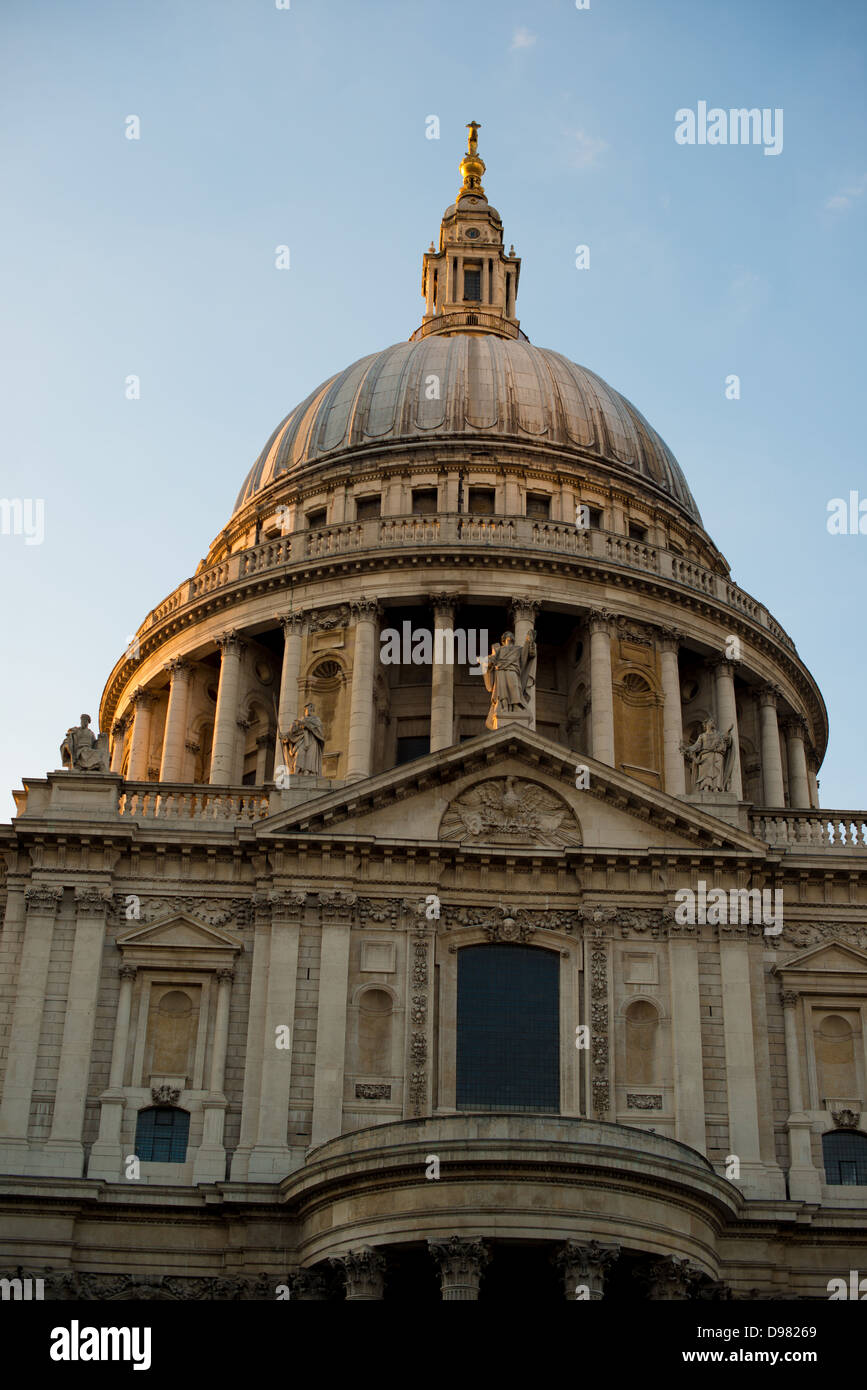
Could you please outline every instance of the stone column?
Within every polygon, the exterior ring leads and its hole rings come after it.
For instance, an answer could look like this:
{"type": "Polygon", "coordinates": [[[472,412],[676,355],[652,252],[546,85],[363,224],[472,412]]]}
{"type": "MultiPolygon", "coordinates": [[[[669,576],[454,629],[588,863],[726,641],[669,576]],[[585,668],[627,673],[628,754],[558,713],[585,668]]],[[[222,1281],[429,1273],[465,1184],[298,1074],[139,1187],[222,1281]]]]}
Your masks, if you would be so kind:
{"type": "Polygon", "coordinates": [[[100,1096],[100,1124],[99,1135],[91,1150],[87,1173],[88,1177],[115,1181],[119,1179],[122,1160],[121,1132],[125,1101],[123,1086],[130,1028],[133,988],[136,975],[136,967],[125,964],[119,967],[120,985],[111,1058],[108,1090],[100,1096]]]}
{"type": "Polygon", "coordinates": [[[603,1297],[606,1279],[620,1254],[620,1246],[605,1246],[595,1240],[585,1244],[569,1241],[557,1248],[552,1257],[552,1262],[557,1268],[563,1280],[565,1298],[569,1301],[599,1301],[603,1297]]]}
{"type": "MultiPolygon", "coordinates": [[[[516,646],[522,646],[528,634],[534,630],[537,616],[541,606],[541,601],[531,597],[512,598],[511,610],[516,646]]],[[[529,728],[536,729],[536,693],[537,687],[535,683],[530,693],[530,702],[529,709],[530,719],[529,728]]],[[[498,640],[498,633],[493,640],[498,640]]]]}
{"type": "Polygon", "coordinates": [[[702,1039],[699,994],[698,941],[695,926],[684,925],[678,928],[673,924],[672,933],[677,930],[684,932],[683,936],[670,935],[669,944],[669,962],[671,978],[672,1048],[674,1067],[676,1138],[701,1153],[706,1154],[705,1101],[704,1094],[702,1039]]]}
{"type": "Polygon", "coordinates": [[[430,745],[431,753],[450,746],[454,741],[454,718],[455,656],[453,639],[441,638],[438,646],[437,634],[452,631],[457,601],[456,596],[445,594],[430,595],[434,616],[434,660],[432,670],[430,745]],[[442,659],[437,660],[438,653],[442,659]]]}
{"type": "Polygon", "coordinates": [[[224,1181],[226,1177],[226,1160],[223,1139],[227,1101],[223,1091],[227,1048],[231,989],[234,973],[231,968],[223,968],[216,971],[218,988],[209,1080],[209,1095],[203,1102],[203,1131],[194,1166],[193,1184],[210,1181],[224,1181]]]}
{"type": "Polygon", "coordinates": [[[253,723],[251,719],[239,717],[236,721],[236,725],[238,732],[235,742],[235,760],[232,781],[237,784],[242,784],[244,775],[246,755],[246,742],[247,734],[253,723]]]}
{"type": "Polygon", "coordinates": [[[351,925],[356,902],[356,894],[339,891],[318,894],[321,911],[321,952],[311,1146],[315,1146],[341,1134],[345,1062],[347,1003],[351,925]]]}
{"type": "Polygon", "coordinates": [[[112,724],[111,732],[113,741],[110,768],[113,773],[121,774],[122,768],[125,733],[129,717],[125,715],[112,724]]]}
{"type": "Polygon", "coordinates": [[[590,612],[588,619],[590,634],[590,666],[592,717],[592,756],[599,762],[615,767],[613,699],[610,642],[610,628],[611,614],[603,609],[590,612]]]}
{"type": "Polygon", "coordinates": [[[237,754],[238,732],[237,724],[243,655],[247,645],[234,633],[229,633],[217,640],[222,654],[213,740],[210,777],[210,785],[229,786],[235,775],[235,763],[237,754]]]}
{"type": "Polygon", "coordinates": [[[383,1299],[386,1267],[385,1258],[369,1246],[356,1250],[347,1252],[345,1256],[331,1259],[329,1263],[341,1272],[344,1278],[346,1301],[377,1301],[383,1299]]]}
{"type": "Polygon", "coordinates": [[[805,745],[806,728],[804,720],[796,716],[785,723],[784,728],[787,744],[789,779],[789,799],[791,808],[810,808],[811,802],[806,762],[805,745]]]}
{"type": "Polygon", "coordinates": [[[769,807],[785,807],[785,800],[778,718],[777,713],[779,692],[773,685],[764,685],[759,692],[760,712],[760,734],[762,763],[764,804],[769,807]]]}
{"type": "Polygon", "coordinates": [[[669,795],[681,797],[686,795],[685,765],[682,751],[683,735],[682,709],[678,653],[680,635],[675,628],[661,628],[660,644],[661,680],[663,695],[663,727],[665,790],[669,795]]]}
{"type": "Polygon", "coordinates": [[[813,1163],[811,1138],[812,1124],[804,1110],[796,1011],[801,998],[796,991],[784,989],[781,994],[784,1014],[786,1061],[790,1112],[787,1123],[790,1153],[789,1184],[789,1196],[793,1200],[821,1203],[821,1177],[813,1163]]]}
{"type": "Polygon", "coordinates": [[[734,683],[735,663],[725,658],[719,658],[712,663],[715,672],[716,688],[716,724],[721,734],[727,734],[731,727],[734,744],[734,756],[730,789],[740,802],[743,798],[743,794],[739,738],[734,683]]]}
{"type": "Polygon", "coordinates": [[[3,1094],[0,1106],[0,1173],[21,1173],[32,1171],[27,1140],[31,1101],[42,1022],[49,962],[56,915],[62,900],[62,889],[44,886],[29,887],[25,893],[26,919],[20,965],[17,979],[3,1094]]]}
{"type": "Polygon", "coordinates": [[[256,1143],[249,1160],[248,1180],[273,1182],[285,1176],[292,1168],[292,1158],[287,1139],[292,1055],[294,1050],[295,1006],[301,917],[306,894],[278,891],[270,895],[271,921],[262,1041],[261,1079],[256,1143]]]}
{"type": "Polygon", "coordinates": [[[155,698],[152,693],[141,687],[133,694],[131,703],[134,707],[134,719],[127,773],[128,780],[137,781],[147,780],[152,714],[155,698]]]}
{"type": "Polygon", "coordinates": [[[84,1153],[82,1141],[85,1104],[92,1057],[93,1042],[109,896],[98,888],[85,888],[76,892],[76,927],[67,995],[67,1006],[61,1048],[51,1132],[44,1151],[46,1161],[42,1171],[60,1176],[82,1177],[84,1168],[84,1153]]]}
{"type": "Polygon", "coordinates": [[[165,669],[169,670],[171,680],[164,736],[160,774],[160,781],[181,781],[183,764],[189,684],[192,667],[190,663],[179,657],[166,664],[165,669]]]}
{"type": "Polygon", "coordinates": [[[750,980],[750,955],[747,926],[721,925],[719,929],[724,1043],[729,1122],[729,1152],[740,1160],[740,1178],[736,1185],[749,1196],[771,1195],[763,1191],[764,1165],[761,1158],[752,999],[750,980]]]}
{"type": "Polygon", "coordinates": [[[271,904],[266,894],[257,894],[254,898],[254,932],[243,1082],[242,1106],[239,1141],[232,1158],[231,1171],[232,1181],[247,1181],[250,1157],[255,1145],[258,1132],[263,1060],[265,1051],[266,996],[268,983],[271,921],[271,904]]]}
{"type": "Polygon", "coordinates": [[[284,635],[284,649],[277,719],[277,731],[275,758],[275,769],[284,764],[284,753],[279,734],[288,731],[290,724],[299,715],[299,683],[305,627],[308,616],[308,612],[292,612],[279,617],[284,635]]]}
{"type": "Polygon", "coordinates": [[[350,718],[346,780],[359,780],[369,777],[371,773],[374,721],[374,684],[376,668],[376,626],[379,609],[376,601],[363,598],[349,604],[355,619],[355,639],[350,700],[350,718]]]}
{"type": "Polygon", "coordinates": [[[445,1241],[428,1240],[429,1251],[438,1264],[441,1280],[442,1301],[478,1301],[482,1271],[490,1259],[490,1253],[483,1241],[452,1236],[445,1241]]]}

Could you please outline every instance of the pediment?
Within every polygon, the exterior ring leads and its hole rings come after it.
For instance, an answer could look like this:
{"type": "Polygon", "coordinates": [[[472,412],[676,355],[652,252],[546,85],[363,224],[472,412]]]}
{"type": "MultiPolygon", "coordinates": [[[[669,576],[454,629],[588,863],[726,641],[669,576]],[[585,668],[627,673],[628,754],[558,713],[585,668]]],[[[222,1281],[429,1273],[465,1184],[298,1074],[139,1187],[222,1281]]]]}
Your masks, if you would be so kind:
{"type": "Polygon", "coordinates": [[[173,913],[169,916],[127,933],[117,939],[117,945],[122,949],[143,949],[210,950],[224,953],[228,949],[236,952],[241,949],[239,941],[220,929],[198,922],[192,915],[173,913]]]}
{"type": "Polygon", "coordinates": [[[549,741],[534,731],[512,728],[483,735],[457,747],[430,754],[398,768],[276,812],[258,823],[253,832],[262,840],[289,834],[340,834],[384,840],[524,848],[671,848],[720,847],[737,849],[759,857],[766,846],[750,834],[710,815],[706,809],[669,796],[615,769],[549,741]],[[580,761],[589,772],[587,789],[576,788],[576,765],[580,761]]]}
{"type": "Polygon", "coordinates": [[[838,974],[867,973],[867,951],[843,941],[832,939],[802,950],[777,967],[779,975],[830,973],[838,974]]]}

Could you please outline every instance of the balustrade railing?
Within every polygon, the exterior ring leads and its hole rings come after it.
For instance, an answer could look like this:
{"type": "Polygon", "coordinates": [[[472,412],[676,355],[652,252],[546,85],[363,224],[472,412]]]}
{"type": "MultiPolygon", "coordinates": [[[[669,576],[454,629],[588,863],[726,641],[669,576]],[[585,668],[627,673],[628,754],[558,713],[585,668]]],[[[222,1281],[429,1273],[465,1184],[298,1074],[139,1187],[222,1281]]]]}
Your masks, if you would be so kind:
{"type": "Polygon", "coordinates": [[[757,837],[772,845],[809,846],[844,849],[848,851],[867,849],[867,811],[843,811],[815,809],[780,809],[757,809],[749,814],[751,830],[757,837]]]}
{"type": "Polygon", "coordinates": [[[222,823],[253,823],[267,815],[269,810],[269,794],[249,788],[207,787],[197,785],[126,781],[118,800],[118,814],[123,817],[140,820],[190,820],[222,823]]]}
{"type": "Polygon", "coordinates": [[[273,538],[234,554],[183,583],[151,613],[140,631],[151,628],[180,608],[241,579],[292,564],[362,551],[424,545],[541,549],[551,553],[585,557],[664,577],[718,601],[760,625],[792,651],[794,643],[762,604],[724,577],[709,569],[651,544],[597,529],[578,530],[570,523],[515,516],[436,513],[341,523],[273,538]]]}

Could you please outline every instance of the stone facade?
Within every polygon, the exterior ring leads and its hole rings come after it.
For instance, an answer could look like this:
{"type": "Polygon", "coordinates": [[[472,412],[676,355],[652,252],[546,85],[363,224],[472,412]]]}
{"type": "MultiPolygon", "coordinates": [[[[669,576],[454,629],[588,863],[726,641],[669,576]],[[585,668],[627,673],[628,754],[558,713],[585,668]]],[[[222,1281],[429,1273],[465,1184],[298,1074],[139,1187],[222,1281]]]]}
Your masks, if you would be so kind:
{"type": "Polygon", "coordinates": [[[822,696],[790,639],[762,605],[733,584],[671,453],[632,406],[584,370],[529,344],[515,315],[519,266],[483,193],[473,129],[460,193],[424,266],[425,319],[409,343],[355,365],[281,424],[243,487],[235,512],[196,573],[150,614],[104,688],[99,727],[111,731],[111,771],[71,768],[24,780],[13,824],[0,828],[0,1198],[3,1265],[45,1277],[52,1298],[389,1298],[400,1284],[422,1297],[475,1300],[519,1267],[554,1298],[823,1297],[867,1239],[867,1180],[860,1166],[867,1060],[867,813],[820,810],[816,777],[828,736],[822,696]],[[507,965],[514,947],[543,956],[556,972],[554,1105],[467,1104],[461,1088],[470,1052],[461,1000],[463,952],[477,946],[507,965]],[[485,728],[491,696],[471,660],[383,660],[386,633],[511,634],[534,661],[524,709],[485,728]],[[311,699],[326,735],[320,775],[288,772],[279,737],[311,699]],[[709,720],[723,744],[714,787],[698,790],[692,748],[709,720]],[[834,1177],[830,1133],[852,1136],[845,1178],[834,1177]]]}

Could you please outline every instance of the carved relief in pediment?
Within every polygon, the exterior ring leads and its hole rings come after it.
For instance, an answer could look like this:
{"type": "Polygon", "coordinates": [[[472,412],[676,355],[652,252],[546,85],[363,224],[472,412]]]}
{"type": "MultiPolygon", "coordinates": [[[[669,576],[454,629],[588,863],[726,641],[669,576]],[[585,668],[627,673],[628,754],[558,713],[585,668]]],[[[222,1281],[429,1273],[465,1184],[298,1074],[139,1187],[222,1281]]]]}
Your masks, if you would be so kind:
{"type": "Polygon", "coordinates": [[[581,846],[582,842],[581,828],[572,810],[560,796],[541,784],[507,776],[485,780],[465,790],[454,799],[444,814],[440,826],[440,838],[478,844],[537,844],[549,847],[581,846]]]}

